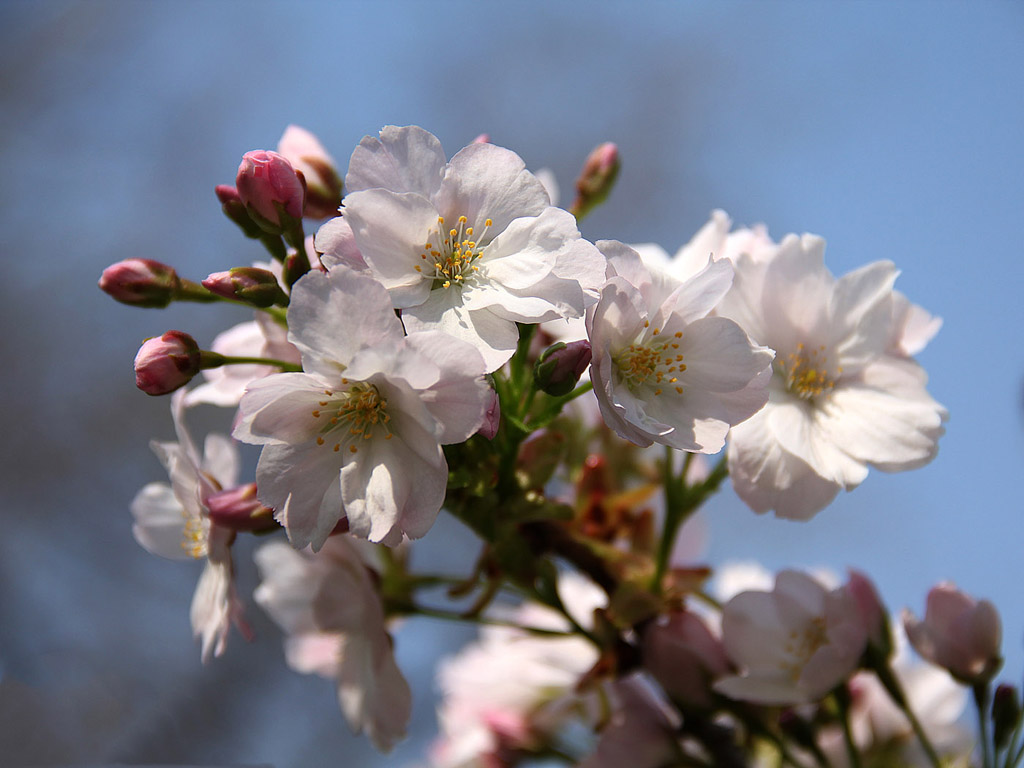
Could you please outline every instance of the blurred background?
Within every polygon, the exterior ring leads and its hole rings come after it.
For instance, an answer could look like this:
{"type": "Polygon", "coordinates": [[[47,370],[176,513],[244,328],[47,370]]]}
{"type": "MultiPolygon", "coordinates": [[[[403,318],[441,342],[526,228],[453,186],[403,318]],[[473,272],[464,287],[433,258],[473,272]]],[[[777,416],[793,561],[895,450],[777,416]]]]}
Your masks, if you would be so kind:
{"type": "MultiPolygon", "coordinates": [[[[896,286],[946,323],[919,361],[931,372],[930,391],[952,413],[937,460],[922,470],[892,476],[876,473],[806,524],[756,517],[727,489],[707,509],[709,563],[754,557],[773,570],[787,566],[860,567],[874,578],[889,606],[922,612],[927,589],[944,578],[997,603],[1004,618],[1007,681],[1019,682],[1022,669],[1024,556],[1022,391],[1024,307],[1024,5],[1016,2],[634,2],[257,2],[3,2],[0,7],[0,218],[5,266],[0,317],[3,374],[0,596],[0,764],[147,764],[315,766],[406,766],[420,760],[434,732],[432,666],[474,632],[423,618],[406,622],[397,634],[397,656],[416,693],[411,737],[386,758],[348,734],[330,683],[285,669],[278,630],[251,607],[257,642],[232,636],[227,654],[204,668],[189,634],[188,609],[200,565],[159,560],[133,541],[128,504],[144,483],[166,478],[147,441],[173,437],[167,398],[149,398],[135,389],[131,362],[142,339],[179,327],[207,346],[217,332],[249,317],[236,308],[180,305],[161,312],[118,306],[94,285],[105,265],[132,255],[166,261],[194,280],[263,255],[223,217],[212,187],[230,182],[245,150],[274,147],[287,123],[315,132],[343,168],[359,138],[387,124],[420,124],[439,136],[449,155],[482,132],[522,155],[530,169],[552,168],[568,203],[578,168],[593,145],[610,139],[619,145],[624,165],[611,201],[582,223],[585,237],[661,243],[672,253],[720,206],[740,225],[765,222],[774,236],[809,230],[828,238],[826,261],[837,275],[877,259],[893,259],[903,272],[896,286]]],[[[417,550],[424,561],[476,548],[471,536],[444,515],[417,550]]],[[[238,556],[242,593],[249,595],[257,579],[245,540],[238,556]]],[[[195,427],[228,429],[228,415],[206,408],[195,427]]]]}

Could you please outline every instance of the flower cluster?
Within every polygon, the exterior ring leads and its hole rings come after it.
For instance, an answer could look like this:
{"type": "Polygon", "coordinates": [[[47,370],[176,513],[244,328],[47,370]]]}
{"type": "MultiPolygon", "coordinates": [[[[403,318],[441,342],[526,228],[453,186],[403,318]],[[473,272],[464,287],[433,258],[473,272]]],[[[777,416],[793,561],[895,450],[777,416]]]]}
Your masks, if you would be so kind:
{"type": "Polygon", "coordinates": [[[146,484],[131,506],[138,543],[157,555],[206,561],[190,614],[204,662],[225,652],[232,625],[250,636],[234,574],[231,546],[240,534],[281,532],[254,554],[262,581],[253,599],[282,628],[288,665],[333,680],[346,722],[385,752],[403,737],[412,715],[412,694],[392,652],[399,617],[416,615],[481,623],[480,638],[439,665],[441,733],[428,758],[437,768],[510,768],[546,758],[584,766],[939,765],[970,756],[970,742],[955,722],[964,704],[959,684],[971,686],[980,708],[982,766],[1024,760],[1020,706],[1013,688],[989,689],[1001,663],[999,613],[945,583],[932,590],[924,621],[905,613],[906,636],[930,666],[913,662],[872,582],[856,570],[845,583],[792,569],[761,577],[721,567],[717,581],[734,587],[713,598],[710,568],[683,551],[681,529],[727,478],[751,510],[804,521],[865,480],[870,466],[889,473],[920,467],[935,457],[947,413],[927,392],[927,375],[914,359],[941,323],[895,290],[896,267],[882,260],[836,278],[825,268],[823,239],[806,233],[773,241],[763,226],[736,229],[721,210],[673,257],[657,245],[585,240],[577,222],[608,198],[621,166],[615,144],[601,144],[583,164],[571,210],[559,208],[549,172],[532,173],[518,155],[481,137],[448,159],[436,137],[420,127],[386,127],[354,148],[344,178],[316,136],[290,125],[276,149],[245,153],[233,184],[215,189],[225,215],[270,256],[190,281],[156,260],[130,259],[105,269],[99,287],[124,304],[158,308],[175,301],[230,302],[255,314],[203,346],[178,329],[144,342],[134,362],[139,389],[171,398],[177,443],[153,442],[171,482],[146,484]],[[410,555],[444,509],[482,540],[469,575],[417,572],[410,555]],[[235,410],[232,438],[210,434],[201,455],[185,426],[187,410],[205,403],[235,410]],[[240,483],[237,442],[260,447],[254,479],[240,483]],[[445,584],[452,605],[436,605],[445,584]]]}

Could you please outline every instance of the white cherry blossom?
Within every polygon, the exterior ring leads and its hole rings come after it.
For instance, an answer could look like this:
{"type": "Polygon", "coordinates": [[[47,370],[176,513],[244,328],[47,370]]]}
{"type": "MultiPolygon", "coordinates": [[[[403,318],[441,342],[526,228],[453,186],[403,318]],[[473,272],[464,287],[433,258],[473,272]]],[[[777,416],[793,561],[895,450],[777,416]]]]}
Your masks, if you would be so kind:
{"type": "Polygon", "coordinates": [[[300,673],[318,675],[335,680],[341,709],[354,733],[365,732],[379,749],[386,751],[404,737],[411,713],[411,690],[394,660],[390,635],[386,630],[383,610],[372,577],[356,541],[346,536],[333,536],[316,556],[296,551],[282,541],[265,544],[254,555],[262,580],[254,595],[256,601],[286,633],[285,652],[288,665],[300,673]]]}
{"type": "Polygon", "coordinates": [[[437,332],[405,335],[386,292],[376,280],[338,265],[328,273],[312,271],[294,285],[289,310],[289,339],[301,352],[304,372],[275,374],[253,382],[240,402],[240,419],[234,434],[241,441],[264,445],[256,473],[260,502],[273,509],[295,546],[319,548],[343,516],[355,535],[396,545],[404,535],[420,537],[431,527],[444,500],[448,468],[440,445],[464,441],[482,425],[489,394],[479,353],[470,345],[437,332]]]}
{"type": "Polygon", "coordinates": [[[183,422],[185,391],[180,390],[172,396],[172,412],[178,442],[152,442],[151,446],[167,470],[172,484],[150,483],[137,494],[130,507],[134,520],[133,533],[137,541],[149,552],[170,559],[205,559],[205,564],[192,601],[190,619],[195,636],[201,640],[203,662],[224,652],[230,627],[233,622],[247,636],[250,630],[242,618],[243,607],[235,588],[231,546],[235,533],[211,522],[206,505],[207,498],[218,491],[233,487],[237,481],[239,462],[236,446],[225,435],[208,434],[201,457],[183,422]]]}
{"type": "Polygon", "coordinates": [[[519,338],[515,322],[536,323],[563,317],[579,317],[594,300],[604,278],[605,262],[595,247],[581,238],[572,214],[551,206],[545,188],[514,152],[488,143],[473,143],[447,161],[437,137],[420,128],[387,126],[377,137],[366,137],[352,154],[341,215],[351,228],[355,243],[373,274],[386,287],[408,330],[441,330],[475,345],[483,354],[489,373],[511,358],[519,338]]]}
{"type": "Polygon", "coordinates": [[[708,316],[732,283],[732,263],[705,259],[704,268],[683,281],[645,267],[637,253],[619,242],[603,241],[598,245],[608,258],[611,276],[604,287],[598,305],[588,312],[587,323],[593,354],[591,377],[604,420],[620,436],[644,447],[656,442],[689,452],[714,453],[722,449],[729,427],[750,417],[767,402],[766,386],[771,373],[772,351],[752,343],[742,328],[730,319],[708,316]]]}
{"type": "Polygon", "coordinates": [[[820,511],[842,489],[853,489],[865,479],[869,466],[892,472],[923,466],[935,456],[947,413],[926,391],[926,373],[899,349],[904,343],[915,349],[927,341],[929,331],[919,332],[894,302],[893,284],[898,272],[890,262],[875,262],[836,280],[823,264],[824,240],[811,235],[785,237],[775,254],[762,262],[744,253],[737,258],[733,288],[717,308],[718,313],[738,321],[755,340],[777,350],[767,407],[731,430],[728,464],[736,493],[758,514],[773,509],[780,516],[805,520],[820,511]]]}

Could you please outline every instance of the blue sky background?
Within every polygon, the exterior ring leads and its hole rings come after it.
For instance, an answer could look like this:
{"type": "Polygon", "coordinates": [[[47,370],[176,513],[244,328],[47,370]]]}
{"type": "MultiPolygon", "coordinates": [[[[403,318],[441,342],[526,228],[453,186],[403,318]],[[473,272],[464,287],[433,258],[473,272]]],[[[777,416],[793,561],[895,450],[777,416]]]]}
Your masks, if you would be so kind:
{"type": "MultiPolygon", "coordinates": [[[[172,436],[167,402],[135,390],[130,363],[142,338],[180,327],[206,345],[219,330],[246,318],[230,308],[176,306],[165,312],[133,310],[108,300],[94,286],[105,265],[133,255],[164,260],[195,279],[261,255],[221,215],[212,187],[231,182],[241,154],[273,146],[290,121],[314,130],[343,166],[359,138],[387,124],[417,123],[437,134],[450,154],[482,132],[520,153],[530,168],[551,167],[568,198],[579,164],[595,143],[617,141],[624,161],[619,184],[609,203],[582,223],[585,236],[678,247],[720,206],[739,224],[767,223],[773,236],[810,230],[827,238],[826,262],[837,275],[876,259],[892,259],[903,271],[896,286],[946,323],[920,359],[931,375],[930,391],[952,413],[938,458],[921,471],[889,476],[877,472],[806,525],[755,517],[728,490],[709,504],[710,562],[755,557],[768,566],[857,566],[873,576],[891,608],[922,610],[927,589],[943,578],[996,602],[1004,617],[1007,680],[1019,681],[1024,660],[1024,519],[1022,515],[1024,328],[1024,6],[1016,2],[635,2],[453,2],[247,3],[11,2],[0,4],[0,228],[3,252],[0,352],[4,358],[0,586],[0,742],[20,761],[41,764],[97,762],[307,766],[406,765],[416,760],[433,733],[431,668],[438,656],[470,633],[424,620],[408,621],[398,634],[398,657],[416,692],[413,733],[391,758],[378,759],[364,740],[350,740],[328,683],[285,670],[277,631],[252,609],[260,640],[248,646],[235,636],[226,656],[204,669],[189,636],[187,612],[199,567],[153,559],[132,541],[128,505],[139,487],[163,476],[146,443],[172,436]]],[[[473,546],[456,524],[444,521],[423,541],[424,560],[473,546]]],[[[244,544],[241,565],[243,589],[256,581],[244,544]]],[[[224,414],[203,414],[220,429],[229,426],[224,414]]]]}

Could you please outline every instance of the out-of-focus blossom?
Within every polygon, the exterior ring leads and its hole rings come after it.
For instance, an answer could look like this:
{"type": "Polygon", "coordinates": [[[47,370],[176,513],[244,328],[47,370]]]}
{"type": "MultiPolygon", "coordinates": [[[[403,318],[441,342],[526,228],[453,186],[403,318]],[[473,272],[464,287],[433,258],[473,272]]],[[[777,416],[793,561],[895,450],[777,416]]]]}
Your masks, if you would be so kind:
{"type": "Polygon", "coordinates": [[[702,226],[690,241],[684,245],[671,257],[660,245],[652,243],[635,244],[631,246],[640,256],[645,266],[653,273],[663,273],[678,281],[685,281],[703,270],[708,264],[709,260],[717,261],[722,259],[732,219],[723,211],[715,209],[708,222],[702,226]]]}
{"type": "Polygon", "coordinates": [[[395,545],[406,535],[419,538],[431,527],[444,500],[448,467],[440,445],[464,441],[482,426],[490,390],[483,376],[483,360],[472,346],[437,331],[405,335],[385,290],[375,279],[338,266],[328,272],[311,271],[294,286],[288,312],[289,338],[301,352],[304,372],[274,374],[251,383],[241,401],[235,436],[245,442],[264,445],[256,472],[260,501],[272,508],[295,546],[320,548],[341,517],[346,517],[351,531],[358,536],[395,545]]]}
{"type": "MultiPolygon", "coordinates": [[[[438,684],[444,697],[438,713],[441,735],[430,751],[434,768],[482,768],[501,764],[498,759],[505,753],[536,747],[575,715],[593,716],[596,701],[575,691],[577,684],[597,660],[597,650],[581,636],[542,636],[509,627],[487,626],[482,628],[479,639],[438,665],[438,684]]],[[[563,575],[558,582],[562,601],[578,623],[585,627],[592,626],[592,609],[605,605],[606,595],[592,583],[576,575],[563,575]]],[[[514,610],[506,618],[528,626],[561,631],[570,629],[565,619],[550,609],[529,603],[514,610]]]]}
{"type": "Polygon", "coordinates": [[[354,733],[366,732],[377,748],[388,752],[398,740],[404,738],[411,713],[411,689],[394,661],[391,639],[385,626],[383,609],[370,572],[354,541],[341,535],[332,537],[316,556],[296,551],[282,541],[272,542],[258,549],[254,556],[263,580],[254,595],[256,601],[286,633],[285,652],[288,665],[300,673],[318,675],[335,680],[341,709],[354,733]]]}
{"type": "Polygon", "coordinates": [[[581,238],[572,214],[550,206],[546,191],[515,153],[488,143],[470,144],[447,162],[437,138],[420,128],[387,126],[378,137],[365,137],[350,159],[342,215],[350,225],[361,254],[375,276],[387,288],[409,331],[442,330],[479,348],[490,373],[512,357],[518,341],[517,323],[537,323],[561,317],[577,317],[595,300],[605,272],[604,259],[592,244],[581,238]]]}
{"type": "Polygon", "coordinates": [[[608,142],[598,146],[588,155],[576,183],[577,196],[570,209],[579,219],[591,210],[605,201],[610,193],[617,178],[621,165],[618,149],[614,143],[608,142]]]}
{"type": "Polygon", "coordinates": [[[923,658],[947,670],[956,678],[968,684],[989,681],[1002,665],[1001,648],[1001,622],[997,609],[987,600],[976,600],[949,583],[943,583],[931,588],[927,598],[925,617],[922,622],[908,611],[904,610],[903,619],[908,638],[915,649],[923,658]]]}
{"type": "Polygon", "coordinates": [[[758,342],[776,349],[768,406],[730,432],[729,469],[736,493],[758,514],[773,509],[781,518],[808,519],[829,503],[841,489],[852,489],[865,479],[869,465],[889,472],[921,467],[935,456],[947,413],[926,391],[926,374],[914,361],[889,353],[893,332],[893,285],[897,272],[890,262],[876,262],[836,280],[823,263],[824,240],[810,235],[785,237],[774,256],[764,262],[742,253],[737,259],[733,288],[718,306],[717,313],[735,320],[758,342]]]}
{"type": "Polygon", "coordinates": [[[333,158],[327,152],[314,134],[296,125],[289,125],[279,141],[277,148],[278,153],[289,161],[295,170],[303,175],[306,189],[304,215],[313,218],[324,218],[337,215],[342,195],[342,183],[333,158]]]}
{"type": "Polygon", "coordinates": [[[132,258],[115,263],[104,270],[98,283],[100,289],[119,302],[133,306],[157,308],[165,307],[173,300],[181,282],[174,268],[154,260],[137,258],[132,258]]]}
{"type": "Polygon", "coordinates": [[[242,616],[242,604],[236,592],[230,546],[235,536],[235,531],[217,525],[210,520],[207,505],[210,497],[223,489],[233,488],[237,481],[239,461],[236,447],[225,435],[211,434],[206,438],[203,456],[199,454],[184,424],[184,392],[172,396],[172,412],[178,442],[152,442],[151,446],[167,470],[172,484],[152,483],[145,486],[132,501],[131,510],[134,520],[133,533],[137,541],[149,552],[170,559],[205,559],[205,565],[193,598],[190,615],[193,632],[201,640],[203,662],[224,652],[230,627],[233,622],[245,636],[251,633],[242,616]]]}
{"type": "Polygon", "coordinates": [[[714,453],[721,450],[730,427],[748,418],[765,404],[768,397],[765,387],[771,375],[772,351],[752,343],[742,328],[731,320],[708,315],[730,287],[733,269],[728,261],[706,262],[704,269],[682,282],[660,272],[649,272],[636,252],[619,242],[603,241],[598,245],[609,261],[610,278],[604,286],[599,303],[588,313],[587,326],[593,352],[591,377],[604,420],[620,436],[644,447],[655,441],[683,451],[714,453]]]}
{"type": "Polygon", "coordinates": [[[722,614],[722,639],[727,655],[741,670],[740,674],[721,678],[714,686],[715,690],[731,698],[771,705],[804,703],[820,699],[854,672],[867,643],[867,635],[856,599],[845,586],[830,591],[808,575],[794,571],[783,571],[778,574],[773,592],[742,592],[724,606],[722,614]]]}
{"type": "Polygon", "coordinates": [[[201,361],[201,349],[191,336],[181,331],[172,330],[166,332],[161,336],[146,340],[140,348],[134,362],[137,388],[150,395],[157,396],[171,393],[186,385],[200,371],[201,361]]]}
{"type": "Polygon", "coordinates": [[[677,611],[655,620],[644,631],[642,640],[643,666],[659,683],[673,701],[686,707],[709,708],[714,704],[712,683],[730,671],[730,663],[721,642],[696,614],[686,611],[677,611]]]}
{"type": "Polygon", "coordinates": [[[850,570],[847,588],[856,601],[867,635],[869,643],[885,655],[888,656],[892,646],[891,632],[887,616],[887,611],[872,581],[862,572],[855,570],[850,570]]]}
{"type": "Polygon", "coordinates": [[[611,686],[613,713],[608,723],[601,732],[595,751],[579,764],[579,768],[661,768],[677,764],[683,754],[675,732],[679,725],[678,714],[659,699],[656,693],[638,675],[618,680],[611,686]]]}
{"type": "Polygon", "coordinates": [[[282,221],[282,214],[294,221],[300,220],[303,213],[305,193],[303,183],[288,160],[278,153],[264,150],[257,150],[245,153],[237,173],[236,187],[241,200],[254,221],[267,232],[279,234],[290,226],[289,220],[282,221]]]}

